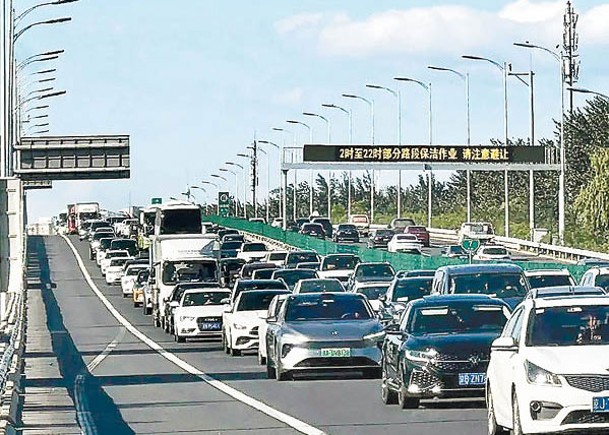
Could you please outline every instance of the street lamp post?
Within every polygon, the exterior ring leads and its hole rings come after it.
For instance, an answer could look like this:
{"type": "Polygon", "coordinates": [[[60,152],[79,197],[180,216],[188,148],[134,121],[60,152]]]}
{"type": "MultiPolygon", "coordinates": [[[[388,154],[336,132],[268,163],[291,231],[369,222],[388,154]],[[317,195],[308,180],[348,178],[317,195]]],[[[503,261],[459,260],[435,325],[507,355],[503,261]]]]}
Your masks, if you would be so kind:
{"type": "MultiPolygon", "coordinates": [[[[313,215],[313,170],[311,170],[310,173],[309,199],[309,215],[313,215]]],[[[313,143],[313,131],[311,127],[307,124],[300,121],[294,120],[288,120],[287,123],[298,125],[300,125],[304,127],[308,130],[309,134],[309,143],[313,143]]]]}
{"type": "MultiPolygon", "coordinates": [[[[373,146],[375,142],[375,127],[374,104],[374,100],[370,99],[354,94],[342,94],[342,97],[346,98],[355,99],[362,101],[368,105],[370,110],[370,141],[373,146]]],[[[374,208],[375,190],[374,169],[371,172],[371,181],[370,204],[370,222],[373,223],[374,221],[374,208]]]]}
{"type": "MultiPolygon", "coordinates": [[[[349,144],[353,144],[353,120],[352,111],[343,107],[333,104],[322,104],[322,107],[340,110],[348,116],[349,124],[349,144]]],[[[348,172],[348,182],[347,213],[347,217],[349,221],[351,215],[351,211],[352,181],[352,172],[350,169],[348,172]]]]}
{"type": "MultiPolygon", "coordinates": [[[[239,198],[238,181],[238,177],[236,173],[235,174],[235,217],[239,217],[239,198]]],[[[226,161],[225,164],[233,167],[240,168],[242,172],[242,176],[244,173],[244,166],[238,163],[230,161],[226,161]]]]}
{"type": "MultiPolygon", "coordinates": [[[[287,194],[288,182],[287,177],[288,173],[287,169],[283,174],[284,184],[283,213],[283,230],[287,229],[287,194]]],[[[283,145],[281,157],[282,163],[285,158],[285,151],[286,143],[285,134],[288,133],[292,135],[292,142],[293,146],[296,146],[296,140],[295,135],[293,131],[285,128],[273,127],[272,130],[276,132],[280,132],[284,134],[282,140],[283,145]]],[[[297,171],[298,170],[294,169],[294,175],[293,196],[292,200],[293,204],[293,208],[292,212],[294,223],[297,218],[297,184],[298,186],[297,177],[297,171]]]]}
{"type": "MultiPolygon", "coordinates": [[[[279,195],[278,206],[278,213],[285,221],[285,214],[282,210],[282,205],[286,198],[286,194],[285,189],[283,185],[282,178],[281,166],[279,169],[280,189],[281,191],[279,195]]],[[[271,141],[263,140],[259,140],[258,143],[261,144],[269,145],[273,147],[281,154],[282,147],[275,143],[271,141]]],[[[268,181],[270,184],[270,172],[268,172],[268,181]]],[[[266,169],[271,171],[268,168],[266,169]]]]}
{"type": "MultiPolygon", "coordinates": [[[[331,124],[328,118],[319,114],[314,113],[310,112],[303,112],[304,116],[314,117],[318,118],[322,120],[326,123],[327,133],[327,144],[329,145],[331,142],[331,124]]],[[[327,217],[331,220],[331,189],[332,171],[328,171],[327,192],[327,207],[328,213],[327,217]]]]}
{"type": "MultiPolygon", "coordinates": [[[[433,66],[427,66],[431,70],[448,72],[457,75],[465,84],[465,98],[466,120],[466,142],[468,146],[471,145],[470,100],[470,78],[469,73],[462,73],[456,70],[449,68],[433,66]]],[[[466,193],[467,221],[471,223],[471,172],[468,168],[466,171],[466,193]]]]}
{"type": "Polygon", "coordinates": [[[564,125],[565,102],[564,89],[564,55],[563,51],[557,52],[541,46],[532,44],[527,42],[513,44],[518,47],[541,50],[553,56],[559,65],[560,97],[561,112],[560,135],[560,164],[559,183],[558,206],[558,223],[559,243],[564,246],[565,218],[565,183],[566,161],[564,125]]]}
{"type": "MultiPolygon", "coordinates": [[[[396,98],[397,108],[397,144],[402,146],[402,104],[401,93],[399,90],[397,91],[387,87],[373,84],[367,84],[366,87],[373,89],[382,90],[387,92],[392,95],[396,98]]],[[[401,216],[401,202],[402,182],[402,173],[401,169],[398,169],[398,178],[397,201],[397,217],[400,218],[401,216]]]]}
{"type": "Polygon", "coordinates": [[[267,151],[262,148],[257,149],[265,156],[266,166],[266,188],[267,192],[265,204],[265,209],[266,222],[269,223],[270,213],[269,205],[270,199],[270,160],[267,151]]]}
{"type": "MultiPolygon", "coordinates": [[[[470,60],[484,61],[489,63],[498,68],[498,70],[502,72],[504,93],[504,139],[506,148],[509,144],[508,117],[508,66],[506,61],[502,64],[490,59],[478,56],[465,55],[461,57],[470,60]]],[[[507,168],[504,172],[504,215],[505,237],[509,237],[509,184],[508,171],[507,168]]]]}
{"type": "MultiPolygon", "coordinates": [[[[432,86],[431,82],[427,84],[419,80],[406,77],[394,77],[394,80],[402,82],[408,82],[416,84],[425,90],[428,94],[428,135],[429,145],[433,145],[433,122],[432,99],[432,86]]],[[[432,222],[432,207],[433,179],[431,166],[430,165],[427,173],[428,177],[428,195],[427,226],[431,228],[432,222]]]]}
{"type": "MultiPolygon", "coordinates": [[[[244,196],[243,215],[244,219],[248,219],[247,210],[247,196],[248,176],[248,172],[247,170],[243,168],[244,182],[243,180],[244,190],[244,196]]],[[[251,157],[248,155],[243,153],[239,153],[235,156],[246,159],[251,160],[251,157]]]]}
{"type": "MultiPolygon", "coordinates": [[[[201,184],[205,184],[214,186],[216,189],[218,194],[219,191],[219,186],[217,183],[209,181],[204,181],[206,180],[202,181],[201,180],[201,184]]],[[[219,207],[218,195],[217,193],[215,200],[216,202],[216,211],[218,215],[220,214],[219,207]]]]}

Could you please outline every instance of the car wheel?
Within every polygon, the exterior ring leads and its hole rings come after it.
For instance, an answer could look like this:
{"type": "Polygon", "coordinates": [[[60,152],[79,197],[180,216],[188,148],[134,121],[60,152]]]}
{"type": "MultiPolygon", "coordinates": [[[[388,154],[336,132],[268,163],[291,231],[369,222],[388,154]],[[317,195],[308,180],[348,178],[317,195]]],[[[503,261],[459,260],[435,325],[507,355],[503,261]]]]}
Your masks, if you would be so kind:
{"type": "Polygon", "coordinates": [[[516,392],[513,392],[512,397],[512,428],[513,426],[512,435],[524,435],[521,422],[520,413],[516,392]]]}
{"type": "Polygon", "coordinates": [[[222,338],[222,345],[223,351],[227,354],[229,354],[230,353],[227,339],[225,334],[223,331],[222,338]]]}
{"type": "Polygon", "coordinates": [[[169,322],[165,320],[163,320],[162,323],[163,330],[167,333],[170,333],[169,324],[169,322]]]}
{"type": "Polygon", "coordinates": [[[404,378],[402,369],[400,369],[399,378],[402,382],[402,384],[398,392],[398,404],[401,409],[415,409],[419,407],[420,402],[419,398],[409,396],[406,387],[403,382],[404,378]]]}
{"type": "Polygon", "coordinates": [[[161,326],[160,319],[157,317],[156,316],[153,320],[153,323],[155,327],[159,327],[161,326]]]}
{"type": "Polygon", "coordinates": [[[381,394],[381,398],[382,402],[386,405],[392,405],[398,403],[398,397],[396,392],[390,389],[389,385],[387,383],[386,369],[383,367],[382,371],[381,394]]]}
{"type": "Polygon", "coordinates": [[[150,315],[152,314],[152,310],[151,308],[144,305],[144,314],[146,315],[150,315]]]}
{"type": "Polygon", "coordinates": [[[503,428],[497,424],[495,414],[494,406],[491,392],[490,387],[487,387],[487,396],[486,400],[487,404],[488,429],[488,435],[507,435],[508,431],[503,428]]]}
{"type": "Polygon", "coordinates": [[[235,349],[231,347],[230,350],[230,355],[234,357],[240,357],[242,355],[242,351],[238,349],[235,349]]]}
{"type": "Polygon", "coordinates": [[[180,336],[176,333],[175,335],[174,333],[175,341],[179,343],[183,343],[186,342],[186,337],[182,337],[180,336]]]}
{"type": "Polygon", "coordinates": [[[260,365],[265,365],[266,361],[266,357],[262,356],[262,355],[259,349],[257,356],[259,366],[260,365]]]}
{"type": "Polygon", "coordinates": [[[267,379],[274,379],[275,377],[275,369],[276,368],[272,367],[270,359],[267,356],[266,363],[267,379]]]}

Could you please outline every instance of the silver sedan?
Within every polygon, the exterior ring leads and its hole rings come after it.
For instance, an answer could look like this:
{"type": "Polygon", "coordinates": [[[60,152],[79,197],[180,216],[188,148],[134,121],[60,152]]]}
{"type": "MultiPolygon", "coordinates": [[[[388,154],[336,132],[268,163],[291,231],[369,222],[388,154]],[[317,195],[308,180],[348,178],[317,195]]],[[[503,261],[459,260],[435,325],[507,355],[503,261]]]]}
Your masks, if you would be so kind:
{"type": "Polygon", "coordinates": [[[365,376],[377,377],[380,373],[381,347],[385,333],[382,325],[364,296],[350,293],[311,293],[289,296],[278,315],[266,320],[275,327],[268,328],[266,337],[267,353],[267,376],[281,381],[289,378],[295,372],[350,370],[363,372],[365,376]]]}

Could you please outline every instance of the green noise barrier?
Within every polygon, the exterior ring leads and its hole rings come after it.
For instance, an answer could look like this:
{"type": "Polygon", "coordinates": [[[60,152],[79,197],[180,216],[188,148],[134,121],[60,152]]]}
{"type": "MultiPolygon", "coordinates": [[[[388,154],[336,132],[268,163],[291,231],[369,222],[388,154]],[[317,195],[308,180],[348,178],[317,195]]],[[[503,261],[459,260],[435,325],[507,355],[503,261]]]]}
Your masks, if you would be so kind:
{"type": "MultiPolygon", "coordinates": [[[[362,262],[389,262],[396,270],[410,270],[421,269],[434,270],[442,266],[451,265],[468,264],[467,259],[459,259],[402,253],[391,253],[385,250],[377,249],[370,249],[360,245],[339,244],[331,241],[318,239],[258,222],[251,222],[247,220],[230,217],[223,217],[214,215],[204,217],[203,221],[261,236],[304,250],[312,250],[321,255],[340,253],[351,253],[359,256],[362,262]]],[[[532,260],[534,261],[516,261],[512,262],[526,270],[535,269],[568,269],[577,281],[588,268],[584,266],[568,265],[556,262],[532,260]]]]}

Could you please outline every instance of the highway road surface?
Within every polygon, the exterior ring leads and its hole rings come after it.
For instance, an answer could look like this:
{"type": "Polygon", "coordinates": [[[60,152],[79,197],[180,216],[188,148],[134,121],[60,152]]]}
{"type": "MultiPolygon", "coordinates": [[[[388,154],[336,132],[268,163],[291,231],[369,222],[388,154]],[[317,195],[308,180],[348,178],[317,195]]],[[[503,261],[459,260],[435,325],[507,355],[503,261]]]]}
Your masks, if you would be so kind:
{"type": "Polygon", "coordinates": [[[222,353],[219,341],[203,341],[178,344],[162,330],[153,326],[151,319],[121,296],[120,286],[107,286],[94,262],[87,259],[87,244],[70,236],[76,255],[66,241],[58,236],[30,238],[30,255],[38,259],[43,285],[43,297],[49,328],[63,333],[53,340],[53,352],[57,354],[62,378],[80,414],[91,418],[82,419],[100,434],[195,434],[202,433],[241,434],[245,433],[268,434],[307,433],[350,434],[476,435],[486,432],[486,412],[483,401],[424,401],[419,410],[403,410],[382,404],[379,395],[379,379],[361,379],[357,376],[329,377],[280,382],[266,379],[266,373],[253,354],[235,358],[222,353]]]}

